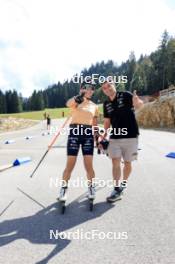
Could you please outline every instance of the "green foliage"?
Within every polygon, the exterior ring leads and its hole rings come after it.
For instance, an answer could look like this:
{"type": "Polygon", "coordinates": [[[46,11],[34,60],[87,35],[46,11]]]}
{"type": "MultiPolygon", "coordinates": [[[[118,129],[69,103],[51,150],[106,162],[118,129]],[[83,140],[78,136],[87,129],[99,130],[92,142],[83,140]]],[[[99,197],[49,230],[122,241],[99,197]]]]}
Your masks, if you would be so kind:
{"type": "Polygon", "coordinates": [[[5,96],[1,90],[0,91],[0,113],[6,113],[7,112],[6,109],[6,100],[5,96]]]}
{"type": "Polygon", "coordinates": [[[22,111],[22,100],[21,96],[19,96],[15,90],[11,91],[11,90],[7,91],[6,91],[4,95],[1,90],[0,93],[0,113],[17,113],[22,111]]]}

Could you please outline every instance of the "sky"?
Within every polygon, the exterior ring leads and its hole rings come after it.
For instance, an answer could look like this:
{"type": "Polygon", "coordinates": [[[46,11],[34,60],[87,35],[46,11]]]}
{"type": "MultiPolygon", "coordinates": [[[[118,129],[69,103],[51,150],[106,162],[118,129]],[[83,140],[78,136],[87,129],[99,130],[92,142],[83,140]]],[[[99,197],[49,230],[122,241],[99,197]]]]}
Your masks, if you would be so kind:
{"type": "Polygon", "coordinates": [[[158,47],[163,32],[166,28],[171,36],[175,36],[175,0],[87,0],[66,0],[62,1],[56,0],[0,0],[0,89],[4,91],[8,89],[15,89],[24,96],[30,96],[34,89],[43,89],[52,84],[69,79],[76,73],[80,73],[82,69],[89,67],[97,62],[104,61],[111,59],[118,64],[128,59],[130,52],[134,51],[137,59],[142,54],[149,54],[158,47]]]}

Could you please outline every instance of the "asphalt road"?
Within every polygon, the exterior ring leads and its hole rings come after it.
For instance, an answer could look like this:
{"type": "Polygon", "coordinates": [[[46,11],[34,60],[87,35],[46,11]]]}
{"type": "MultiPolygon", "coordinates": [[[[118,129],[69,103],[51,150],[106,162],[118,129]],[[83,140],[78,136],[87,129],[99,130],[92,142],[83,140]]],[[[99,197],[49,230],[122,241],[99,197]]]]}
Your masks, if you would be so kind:
{"type": "MultiPolygon", "coordinates": [[[[12,133],[0,134],[0,166],[10,163],[18,157],[31,156],[32,162],[5,171],[0,173],[0,263],[8,264],[59,263],[70,264],[74,263],[93,264],[99,263],[104,264],[159,264],[175,264],[175,160],[164,156],[170,152],[175,152],[175,134],[168,132],[164,132],[149,130],[141,130],[139,160],[133,163],[133,171],[130,178],[127,192],[123,199],[112,205],[105,203],[106,197],[111,190],[108,186],[102,184],[111,178],[111,163],[107,156],[94,154],[94,165],[97,178],[101,180],[97,189],[97,195],[93,212],[89,211],[86,196],[86,186],[69,187],[67,206],[65,215],[61,215],[59,206],[56,200],[59,188],[59,184],[66,161],[66,136],[60,136],[55,145],[51,150],[33,178],[29,177],[33,169],[46,149],[53,135],[41,136],[45,128],[43,123],[31,128],[12,133]],[[7,145],[3,144],[6,139],[16,139],[15,143],[7,145]],[[60,231],[65,235],[64,240],[57,236],[60,231]],[[36,136],[29,140],[23,139],[28,136],[36,136]],[[78,234],[82,234],[78,240],[78,234]]],[[[75,183],[85,178],[81,153],[72,176],[75,183]]],[[[58,125],[64,121],[53,121],[58,125]]]]}

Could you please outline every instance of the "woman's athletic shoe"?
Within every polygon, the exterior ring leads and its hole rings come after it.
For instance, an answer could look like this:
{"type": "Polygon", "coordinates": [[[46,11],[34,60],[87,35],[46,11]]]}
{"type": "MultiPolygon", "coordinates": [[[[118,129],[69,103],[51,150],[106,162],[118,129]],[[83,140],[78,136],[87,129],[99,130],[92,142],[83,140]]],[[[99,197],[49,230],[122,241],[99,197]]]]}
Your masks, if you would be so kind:
{"type": "Polygon", "coordinates": [[[67,199],[67,194],[66,193],[68,188],[66,187],[61,187],[59,196],[58,200],[61,201],[66,201],[67,199]]]}
{"type": "Polygon", "coordinates": [[[91,186],[88,187],[88,199],[95,199],[95,187],[91,185],[91,186]]]}

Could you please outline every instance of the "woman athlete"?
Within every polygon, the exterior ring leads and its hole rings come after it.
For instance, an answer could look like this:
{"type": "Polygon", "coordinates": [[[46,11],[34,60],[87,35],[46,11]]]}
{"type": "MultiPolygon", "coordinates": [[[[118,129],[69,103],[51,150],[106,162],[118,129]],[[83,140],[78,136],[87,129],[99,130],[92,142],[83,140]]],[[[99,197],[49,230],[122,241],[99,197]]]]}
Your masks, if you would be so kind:
{"type": "Polygon", "coordinates": [[[88,186],[88,199],[95,199],[95,188],[93,182],[95,175],[93,167],[94,137],[95,139],[94,132],[94,127],[97,127],[98,107],[96,104],[91,101],[91,97],[93,96],[94,92],[94,88],[93,84],[89,83],[82,83],[80,89],[80,94],[68,100],[66,105],[71,109],[71,121],[69,129],[69,134],[67,144],[67,160],[66,167],[63,173],[62,184],[59,196],[59,200],[63,202],[67,200],[67,196],[66,194],[68,187],[68,182],[77,160],[77,156],[79,151],[80,146],[81,146],[84,162],[84,166],[87,174],[88,186]]]}

